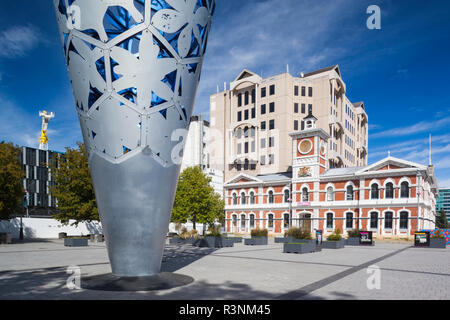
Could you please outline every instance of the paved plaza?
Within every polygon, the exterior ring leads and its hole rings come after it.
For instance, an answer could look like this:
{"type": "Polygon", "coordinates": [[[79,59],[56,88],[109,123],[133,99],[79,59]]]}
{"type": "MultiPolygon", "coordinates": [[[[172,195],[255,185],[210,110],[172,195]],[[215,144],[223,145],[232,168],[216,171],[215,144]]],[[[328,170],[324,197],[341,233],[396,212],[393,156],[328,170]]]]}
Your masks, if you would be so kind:
{"type": "Polygon", "coordinates": [[[70,248],[63,245],[63,240],[44,240],[0,246],[0,299],[190,299],[253,299],[281,299],[285,300],[310,299],[448,299],[450,295],[450,248],[444,249],[417,248],[411,247],[412,242],[377,242],[374,247],[347,247],[338,250],[324,249],[320,252],[308,254],[292,254],[282,253],[282,244],[275,244],[272,238],[267,246],[246,246],[241,242],[230,248],[214,249],[193,247],[189,245],[166,245],[161,271],[187,275],[194,278],[194,282],[184,287],[152,292],[122,292],[69,289],[66,284],[68,278],[67,267],[80,266],[82,277],[107,273],[111,271],[104,243],[89,243],[89,247],[70,248]],[[374,278],[379,274],[379,282],[374,278]]]}

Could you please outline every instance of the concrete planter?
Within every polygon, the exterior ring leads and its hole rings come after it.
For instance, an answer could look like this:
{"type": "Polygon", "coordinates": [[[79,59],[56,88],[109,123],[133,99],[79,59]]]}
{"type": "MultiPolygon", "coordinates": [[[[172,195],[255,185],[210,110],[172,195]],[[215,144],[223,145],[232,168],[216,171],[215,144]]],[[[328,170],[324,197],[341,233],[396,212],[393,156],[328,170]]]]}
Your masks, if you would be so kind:
{"type": "Polygon", "coordinates": [[[315,244],[307,242],[308,243],[284,243],[283,248],[283,252],[286,253],[297,253],[301,254],[315,252],[315,244]]]}
{"type": "Polygon", "coordinates": [[[444,238],[430,238],[430,248],[441,248],[445,249],[446,247],[446,239],[444,238]]]}
{"type": "Polygon", "coordinates": [[[234,241],[234,243],[241,243],[243,242],[243,238],[241,237],[229,237],[226,239],[230,239],[234,241]]]}
{"type": "Polygon", "coordinates": [[[199,239],[191,238],[183,239],[179,237],[174,237],[169,239],[169,244],[177,244],[181,245],[186,244],[193,244],[199,239]]]}
{"type": "Polygon", "coordinates": [[[218,237],[207,236],[202,239],[200,239],[197,241],[195,241],[194,245],[201,247],[217,248],[228,247],[233,247],[234,245],[234,240],[230,238],[218,237]]]}
{"type": "Polygon", "coordinates": [[[268,238],[266,237],[251,237],[253,238],[244,239],[244,244],[247,245],[267,245],[268,243],[268,238]]]}
{"type": "Polygon", "coordinates": [[[0,244],[11,244],[12,242],[12,238],[10,233],[0,233],[0,244]]]}
{"type": "Polygon", "coordinates": [[[86,238],[65,238],[64,241],[64,246],[77,247],[88,246],[88,239],[86,238]]]}
{"type": "Polygon", "coordinates": [[[360,238],[358,237],[350,237],[347,239],[345,239],[345,245],[354,246],[359,246],[360,244],[360,238]]]}
{"type": "Polygon", "coordinates": [[[327,249],[337,249],[344,248],[345,246],[345,241],[346,240],[342,239],[338,241],[323,241],[322,246],[322,248],[327,249]]]}

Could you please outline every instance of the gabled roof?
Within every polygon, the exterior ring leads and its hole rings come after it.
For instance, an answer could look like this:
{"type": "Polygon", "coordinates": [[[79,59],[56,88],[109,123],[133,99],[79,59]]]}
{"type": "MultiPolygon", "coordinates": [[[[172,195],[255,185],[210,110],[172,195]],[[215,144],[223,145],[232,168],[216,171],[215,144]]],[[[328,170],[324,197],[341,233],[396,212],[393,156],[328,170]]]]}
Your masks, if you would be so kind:
{"type": "Polygon", "coordinates": [[[359,167],[351,167],[339,168],[335,168],[329,169],[323,173],[320,177],[329,177],[340,176],[353,175],[363,169],[367,167],[365,166],[361,166],[359,167]]]}
{"type": "Polygon", "coordinates": [[[244,173],[241,173],[239,174],[228,181],[225,182],[224,185],[235,183],[236,183],[243,180],[248,180],[248,182],[261,182],[263,181],[254,176],[249,175],[244,173]]]}
{"type": "Polygon", "coordinates": [[[244,69],[236,78],[234,81],[238,81],[244,79],[244,78],[248,78],[256,75],[257,77],[257,74],[253,72],[246,69],[244,69]]]}
{"type": "Polygon", "coordinates": [[[317,121],[318,120],[315,116],[314,117],[312,113],[309,113],[306,117],[302,118],[305,120],[309,119],[313,119],[317,121]]]}
{"type": "Polygon", "coordinates": [[[425,170],[428,168],[426,166],[416,163],[401,159],[390,156],[387,157],[371,165],[365,167],[356,173],[364,173],[370,171],[377,171],[384,167],[392,165],[396,167],[396,169],[409,169],[411,168],[425,170]]]}
{"type": "Polygon", "coordinates": [[[314,75],[326,72],[333,70],[336,70],[337,74],[341,77],[341,75],[340,70],[338,65],[334,65],[329,67],[328,67],[311,72],[304,75],[304,77],[308,77],[314,75]]]}
{"type": "Polygon", "coordinates": [[[251,183],[267,183],[281,181],[286,180],[290,180],[292,177],[292,172],[285,172],[283,173],[279,173],[263,175],[254,176],[243,173],[241,173],[236,176],[223,184],[225,185],[232,184],[240,182],[240,180],[242,184],[244,182],[241,180],[246,180],[246,182],[251,183]]]}

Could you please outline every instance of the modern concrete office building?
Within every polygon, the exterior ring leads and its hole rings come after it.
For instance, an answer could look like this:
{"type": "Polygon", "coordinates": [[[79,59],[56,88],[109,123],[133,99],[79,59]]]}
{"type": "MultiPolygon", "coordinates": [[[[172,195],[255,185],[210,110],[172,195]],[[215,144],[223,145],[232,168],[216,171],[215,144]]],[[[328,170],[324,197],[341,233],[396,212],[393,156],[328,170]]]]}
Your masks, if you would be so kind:
{"type": "Polygon", "coordinates": [[[442,188],[444,189],[439,189],[439,196],[437,200],[436,212],[437,210],[438,214],[442,208],[446,212],[447,220],[450,221],[450,188],[442,188]]]}
{"type": "Polygon", "coordinates": [[[264,79],[251,71],[243,70],[230,85],[229,89],[210,96],[210,130],[214,133],[211,141],[210,160],[212,168],[224,170],[226,181],[240,172],[255,175],[292,171],[290,140],[286,138],[289,133],[307,128],[308,124],[304,117],[310,114],[316,119],[317,127],[322,129],[330,135],[328,146],[330,168],[367,165],[368,143],[368,119],[363,102],[352,103],[346,96],[347,88],[338,66],[333,66],[295,77],[288,72],[264,79]]]}
{"type": "Polygon", "coordinates": [[[222,170],[211,168],[210,163],[210,156],[209,151],[210,145],[209,141],[210,137],[210,124],[200,116],[191,116],[191,120],[185,146],[183,152],[183,157],[181,167],[181,172],[188,167],[199,166],[211,179],[211,184],[216,192],[223,196],[223,188],[224,176],[222,170]]]}
{"type": "Polygon", "coordinates": [[[26,193],[26,200],[27,214],[30,216],[50,217],[51,214],[55,212],[57,204],[56,202],[56,198],[51,195],[49,189],[54,182],[49,165],[54,161],[58,161],[62,158],[63,154],[55,151],[41,150],[25,146],[21,148],[20,162],[25,173],[25,177],[23,181],[23,185],[26,193]]]}

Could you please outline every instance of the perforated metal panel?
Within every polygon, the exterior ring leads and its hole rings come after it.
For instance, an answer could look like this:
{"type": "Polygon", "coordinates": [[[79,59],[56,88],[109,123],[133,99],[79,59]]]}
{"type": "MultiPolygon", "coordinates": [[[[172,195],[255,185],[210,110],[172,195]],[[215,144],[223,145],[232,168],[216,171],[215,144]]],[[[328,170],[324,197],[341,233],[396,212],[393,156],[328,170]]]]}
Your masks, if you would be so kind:
{"type": "Polygon", "coordinates": [[[180,167],[179,158],[180,149],[179,130],[188,128],[197,89],[210,26],[215,4],[214,0],[54,0],[55,9],[67,66],[72,84],[78,116],[89,159],[89,164],[101,220],[106,240],[113,273],[126,276],[138,276],[154,274],[159,270],[180,167]]]}

